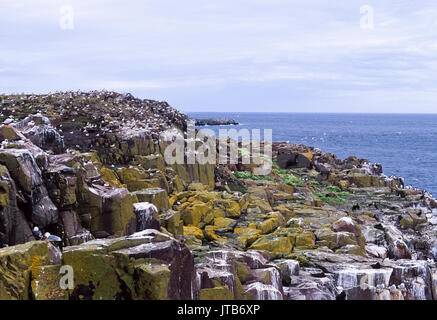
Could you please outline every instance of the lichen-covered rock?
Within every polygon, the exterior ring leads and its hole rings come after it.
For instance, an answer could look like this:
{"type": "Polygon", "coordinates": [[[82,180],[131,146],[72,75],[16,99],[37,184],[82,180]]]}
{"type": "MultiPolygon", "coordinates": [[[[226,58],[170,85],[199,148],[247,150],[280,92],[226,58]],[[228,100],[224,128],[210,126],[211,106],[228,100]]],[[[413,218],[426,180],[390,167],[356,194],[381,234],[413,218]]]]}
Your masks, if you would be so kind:
{"type": "Polygon", "coordinates": [[[32,268],[31,283],[31,300],[68,300],[69,296],[67,290],[61,288],[61,282],[63,274],[61,274],[61,265],[46,265],[42,266],[36,266],[32,268]]]}
{"type": "Polygon", "coordinates": [[[184,231],[183,230],[183,221],[179,212],[171,210],[168,210],[160,215],[160,225],[166,229],[169,232],[176,238],[179,236],[183,235],[184,231]]]}
{"type": "Polygon", "coordinates": [[[80,214],[90,214],[91,218],[90,225],[90,231],[94,234],[103,231],[109,235],[128,235],[134,233],[136,229],[136,218],[132,205],[138,201],[126,188],[116,188],[109,186],[107,187],[95,184],[90,186],[85,185],[79,198],[80,208],[80,214]]]}
{"type": "Polygon", "coordinates": [[[165,189],[159,188],[147,188],[149,189],[144,189],[133,192],[133,194],[137,196],[139,202],[147,202],[151,203],[156,206],[156,207],[159,211],[160,212],[167,210],[170,208],[167,191],[165,189]]]}
{"type": "Polygon", "coordinates": [[[214,206],[223,210],[225,213],[227,217],[232,218],[239,217],[241,214],[241,210],[238,202],[227,199],[221,199],[215,201],[214,206]]]}
{"type": "Polygon", "coordinates": [[[135,279],[139,279],[135,283],[135,290],[137,293],[139,299],[146,300],[167,300],[171,274],[169,267],[167,265],[153,264],[147,264],[143,263],[135,266],[134,273],[135,279]]]}
{"type": "Polygon", "coordinates": [[[184,235],[185,237],[189,237],[193,236],[198,239],[201,240],[205,239],[204,238],[204,235],[201,229],[198,228],[194,226],[185,226],[183,227],[184,235]]]}
{"type": "Polygon", "coordinates": [[[140,156],[136,156],[135,159],[136,163],[141,165],[142,168],[147,169],[157,169],[161,171],[165,171],[165,164],[162,156],[158,154],[154,155],[140,156]]]}
{"type": "Polygon", "coordinates": [[[91,293],[88,298],[95,300],[106,299],[157,299],[191,299],[193,294],[192,289],[194,277],[194,265],[193,258],[189,250],[179,242],[172,238],[155,230],[146,230],[127,237],[102,240],[95,240],[81,245],[66,248],[63,255],[63,264],[72,266],[74,273],[75,287],[70,294],[73,298],[78,297],[80,292],[85,290],[91,293]]]}
{"type": "Polygon", "coordinates": [[[314,234],[310,231],[306,231],[296,235],[295,245],[294,248],[297,249],[310,249],[314,248],[315,244],[315,238],[314,234]]]}
{"type": "Polygon", "coordinates": [[[199,300],[234,300],[234,296],[230,289],[226,287],[222,286],[217,287],[201,289],[199,295],[199,300]]]}
{"type": "Polygon", "coordinates": [[[66,166],[67,165],[57,163],[57,159],[51,159],[53,161],[45,172],[45,177],[46,183],[48,190],[49,195],[51,199],[57,207],[61,209],[70,207],[74,205],[77,200],[76,196],[77,188],[77,176],[76,171],[74,168],[66,166]]]}
{"type": "Polygon", "coordinates": [[[23,135],[22,135],[14,128],[15,127],[2,125],[0,128],[0,141],[4,141],[6,140],[10,141],[19,140],[23,138],[23,135]]]}
{"type": "Polygon", "coordinates": [[[260,236],[262,232],[259,230],[255,228],[235,228],[234,231],[235,234],[238,235],[236,239],[245,247],[247,247],[253,244],[260,236]]]}
{"type": "Polygon", "coordinates": [[[0,249],[0,300],[25,300],[29,299],[30,285],[31,277],[32,273],[37,272],[36,268],[57,263],[59,251],[54,248],[49,242],[43,241],[33,241],[27,243],[0,249]]]}
{"type": "Polygon", "coordinates": [[[293,248],[293,244],[290,239],[291,238],[285,237],[281,237],[273,235],[263,235],[250,246],[250,249],[257,250],[264,250],[276,255],[280,256],[291,253],[293,248]]]}
{"type": "Polygon", "coordinates": [[[205,223],[203,220],[212,209],[209,205],[202,203],[198,203],[184,209],[181,213],[181,215],[185,225],[191,225],[199,227],[200,226],[201,227],[205,225],[205,223]]]}
{"type": "Polygon", "coordinates": [[[127,189],[132,192],[148,188],[154,188],[154,183],[151,178],[150,174],[143,169],[136,167],[130,168],[123,168],[116,173],[120,179],[121,183],[127,186],[127,189]]]}

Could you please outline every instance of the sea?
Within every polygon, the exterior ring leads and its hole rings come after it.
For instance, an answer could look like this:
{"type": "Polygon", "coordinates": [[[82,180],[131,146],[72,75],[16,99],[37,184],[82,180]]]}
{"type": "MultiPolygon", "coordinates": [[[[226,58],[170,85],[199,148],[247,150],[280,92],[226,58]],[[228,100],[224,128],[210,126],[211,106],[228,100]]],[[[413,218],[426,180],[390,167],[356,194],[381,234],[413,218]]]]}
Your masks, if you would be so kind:
{"type": "Polygon", "coordinates": [[[317,113],[240,113],[195,112],[187,114],[191,118],[232,118],[240,125],[224,126],[211,126],[199,127],[199,129],[206,127],[215,131],[217,135],[220,128],[249,129],[261,129],[261,136],[264,129],[272,129],[273,141],[283,141],[317,147],[323,151],[335,154],[342,159],[352,156],[368,159],[371,163],[380,163],[386,175],[403,177],[406,185],[424,189],[437,197],[437,114],[361,114],[317,113]]]}

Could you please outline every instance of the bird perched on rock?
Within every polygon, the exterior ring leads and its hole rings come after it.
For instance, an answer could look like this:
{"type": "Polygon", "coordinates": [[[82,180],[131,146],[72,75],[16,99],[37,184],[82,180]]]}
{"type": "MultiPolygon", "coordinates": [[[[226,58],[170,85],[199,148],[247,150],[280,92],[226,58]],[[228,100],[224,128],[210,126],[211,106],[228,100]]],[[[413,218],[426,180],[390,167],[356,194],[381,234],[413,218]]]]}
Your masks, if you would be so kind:
{"type": "Polygon", "coordinates": [[[384,289],[385,287],[385,285],[383,284],[379,284],[375,287],[377,287],[377,289],[384,289]]]}
{"type": "Polygon", "coordinates": [[[398,289],[403,290],[406,288],[404,283],[400,283],[402,284],[398,285],[398,289]]]}
{"type": "Polygon", "coordinates": [[[389,288],[390,291],[392,291],[396,290],[396,286],[395,285],[391,285],[389,288]]]}
{"type": "Polygon", "coordinates": [[[42,235],[43,237],[42,233],[37,226],[35,226],[32,231],[33,234],[36,239],[38,240],[42,239],[42,235]]]}
{"type": "Polygon", "coordinates": [[[7,119],[2,123],[6,126],[7,126],[15,121],[11,118],[9,118],[7,119]]]}
{"type": "Polygon", "coordinates": [[[52,235],[48,232],[46,232],[43,237],[44,240],[47,240],[51,242],[62,242],[62,239],[59,237],[55,235],[52,235]]]}

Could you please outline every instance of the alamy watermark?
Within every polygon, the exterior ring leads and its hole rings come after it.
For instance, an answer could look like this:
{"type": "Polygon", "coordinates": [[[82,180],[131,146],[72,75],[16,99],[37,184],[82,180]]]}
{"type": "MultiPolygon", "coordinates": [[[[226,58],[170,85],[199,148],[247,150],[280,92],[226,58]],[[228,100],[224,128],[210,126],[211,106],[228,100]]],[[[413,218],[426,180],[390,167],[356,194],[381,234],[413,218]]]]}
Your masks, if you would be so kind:
{"type": "Polygon", "coordinates": [[[74,21],[75,15],[73,6],[69,5],[65,5],[60,7],[60,14],[59,27],[63,30],[73,30],[74,28],[74,21]]]}
{"type": "Polygon", "coordinates": [[[194,121],[189,120],[187,124],[186,136],[182,131],[171,129],[163,132],[160,137],[166,145],[164,156],[166,163],[170,165],[177,164],[224,164],[237,164],[250,165],[255,175],[267,175],[271,172],[272,166],[272,129],[263,129],[263,137],[261,137],[261,129],[253,129],[250,131],[247,129],[220,129],[218,139],[214,130],[208,129],[204,129],[196,131],[194,121]]]}
{"type": "Polygon", "coordinates": [[[62,265],[60,269],[59,274],[62,275],[60,279],[59,284],[60,288],[64,290],[72,290],[74,287],[74,271],[72,266],[68,265],[62,265]]]}
{"type": "Polygon", "coordinates": [[[374,9],[372,6],[368,5],[364,5],[360,7],[360,14],[362,15],[360,21],[360,28],[364,30],[373,30],[374,28],[374,9]]]}

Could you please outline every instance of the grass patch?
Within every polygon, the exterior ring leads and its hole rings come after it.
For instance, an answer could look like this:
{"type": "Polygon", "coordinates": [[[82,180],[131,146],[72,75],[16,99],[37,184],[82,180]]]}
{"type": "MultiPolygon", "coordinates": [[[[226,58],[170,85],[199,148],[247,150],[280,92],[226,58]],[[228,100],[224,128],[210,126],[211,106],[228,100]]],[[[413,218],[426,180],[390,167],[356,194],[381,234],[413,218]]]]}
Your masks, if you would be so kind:
{"type": "Polygon", "coordinates": [[[277,174],[282,175],[287,174],[287,170],[283,169],[273,169],[272,171],[277,174]]]}
{"type": "Polygon", "coordinates": [[[284,183],[291,186],[296,187],[303,187],[304,185],[304,184],[301,178],[291,174],[286,174],[282,175],[282,177],[284,179],[284,183]]]}
{"type": "Polygon", "coordinates": [[[327,186],[326,189],[329,193],[330,192],[336,193],[341,192],[341,189],[339,187],[335,186],[327,186]]]}
{"type": "Polygon", "coordinates": [[[295,175],[288,173],[290,171],[283,169],[273,169],[273,172],[277,174],[282,178],[282,182],[281,183],[295,187],[303,187],[304,185],[304,181],[299,177],[295,175]]]}
{"type": "Polygon", "coordinates": [[[316,180],[312,179],[311,181],[310,179],[310,183],[314,186],[320,186],[320,183],[316,180]]]}
{"type": "Polygon", "coordinates": [[[334,186],[327,186],[325,189],[326,193],[319,192],[314,192],[313,194],[323,201],[330,204],[335,204],[340,205],[347,204],[347,200],[350,196],[350,193],[346,191],[341,191],[340,187],[334,186]],[[328,193],[335,196],[331,196],[327,194],[328,193]]]}
{"type": "Polygon", "coordinates": [[[327,203],[332,204],[342,205],[347,203],[347,200],[343,198],[335,197],[331,197],[327,196],[320,192],[314,192],[313,194],[319,198],[321,200],[327,203]]]}
{"type": "Polygon", "coordinates": [[[239,179],[244,179],[261,180],[265,180],[270,181],[274,180],[270,177],[268,176],[260,176],[254,175],[250,172],[244,171],[240,171],[238,172],[234,172],[234,176],[239,179]]]}

